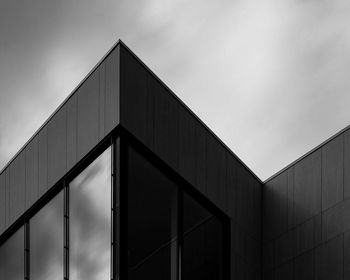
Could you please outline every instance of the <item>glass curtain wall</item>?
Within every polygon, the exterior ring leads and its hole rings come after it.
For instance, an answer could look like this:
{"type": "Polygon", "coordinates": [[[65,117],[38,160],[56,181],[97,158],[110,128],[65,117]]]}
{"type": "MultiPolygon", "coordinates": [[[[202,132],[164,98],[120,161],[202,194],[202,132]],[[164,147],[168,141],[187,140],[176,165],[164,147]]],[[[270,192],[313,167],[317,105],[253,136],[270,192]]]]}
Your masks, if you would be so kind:
{"type": "Polygon", "coordinates": [[[197,202],[190,196],[183,192],[183,212],[182,243],[181,256],[182,260],[181,275],[183,280],[199,279],[201,280],[208,279],[223,279],[223,229],[222,222],[197,202]]]}
{"type": "Polygon", "coordinates": [[[128,280],[150,279],[157,280],[169,280],[182,279],[211,280],[223,280],[223,222],[189,195],[174,181],[139,153],[131,147],[127,147],[127,197],[128,203],[127,216],[127,236],[128,280]]]}
{"type": "MultiPolygon", "coordinates": [[[[123,252],[127,265],[127,276],[129,280],[149,279],[158,280],[195,279],[199,280],[224,279],[223,266],[223,220],[210,211],[185,191],[179,183],[131,147],[126,147],[127,157],[125,176],[127,184],[123,186],[126,190],[126,201],[124,214],[127,219],[126,230],[126,242],[127,252],[123,252]]],[[[109,147],[31,218],[4,243],[0,247],[0,280],[23,280],[25,276],[29,276],[31,280],[62,279],[66,276],[71,280],[96,280],[111,279],[112,257],[112,210],[113,204],[112,185],[112,148],[109,147]]]]}
{"type": "Polygon", "coordinates": [[[127,187],[128,191],[128,232],[127,236],[128,240],[128,271],[129,279],[135,280],[140,279],[177,279],[177,265],[178,258],[177,253],[177,235],[178,227],[177,222],[178,208],[177,210],[178,193],[178,189],[176,185],[163,174],[140,155],[133,150],[129,149],[128,156],[128,183],[127,187]]]}
{"type": "Polygon", "coordinates": [[[112,208],[111,183],[111,148],[108,148],[69,184],[69,280],[95,280],[110,279],[111,263],[111,212],[112,208]]]}
{"type": "MultiPolygon", "coordinates": [[[[24,278],[34,280],[61,280],[68,275],[70,280],[111,280],[112,240],[112,157],[111,152],[113,147],[109,147],[63,189],[30,218],[24,217],[25,224],[0,246],[0,280],[23,280],[24,278]]],[[[115,212],[119,212],[117,208],[115,212]]]]}
{"type": "Polygon", "coordinates": [[[63,279],[63,259],[64,240],[63,231],[64,211],[63,207],[64,203],[63,198],[63,190],[58,194],[38,212],[30,221],[29,227],[30,231],[30,263],[30,280],[45,280],[50,279],[55,280],[59,280],[63,279]]]}
{"type": "Polygon", "coordinates": [[[24,228],[23,226],[13,234],[5,243],[1,245],[0,250],[0,280],[24,280],[24,228]]]}

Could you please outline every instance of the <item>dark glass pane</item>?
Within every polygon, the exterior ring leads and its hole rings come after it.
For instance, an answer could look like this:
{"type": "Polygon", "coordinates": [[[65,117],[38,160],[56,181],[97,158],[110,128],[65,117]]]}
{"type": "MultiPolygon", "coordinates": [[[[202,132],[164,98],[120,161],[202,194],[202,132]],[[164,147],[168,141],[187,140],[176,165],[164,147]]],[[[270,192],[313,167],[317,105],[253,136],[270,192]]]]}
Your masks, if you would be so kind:
{"type": "Polygon", "coordinates": [[[184,212],[183,223],[183,229],[185,233],[198,226],[207,219],[213,215],[191,197],[187,194],[183,192],[183,205],[184,209],[183,214],[184,212]]]}
{"type": "Polygon", "coordinates": [[[177,244],[176,242],[172,242],[172,243],[166,246],[161,248],[150,256],[137,266],[130,270],[128,280],[148,279],[152,279],[157,280],[168,279],[177,280],[177,244]]]}
{"type": "Polygon", "coordinates": [[[130,148],[128,150],[128,211],[128,259],[129,275],[133,280],[140,279],[176,279],[171,277],[171,273],[176,271],[177,252],[176,245],[169,246],[170,243],[176,239],[177,229],[177,186],[167,177],[135,151],[130,148]]]}
{"type": "Polygon", "coordinates": [[[59,280],[63,279],[63,219],[64,215],[63,206],[63,191],[62,191],[39,211],[30,221],[30,279],[33,280],[47,280],[45,279],[59,280]]]}
{"type": "Polygon", "coordinates": [[[19,230],[4,243],[0,246],[0,280],[24,280],[24,230],[22,226],[19,230]]]}
{"type": "Polygon", "coordinates": [[[69,218],[70,228],[70,280],[99,280],[110,279],[111,231],[111,149],[109,148],[102,154],[77,177],[69,184],[70,208],[69,218]]]}
{"type": "Polygon", "coordinates": [[[223,233],[222,222],[218,220],[215,216],[209,214],[209,212],[202,207],[190,197],[185,194],[184,197],[184,208],[183,212],[184,216],[184,226],[183,245],[181,250],[182,254],[182,279],[187,280],[193,279],[202,280],[223,279],[223,250],[223,233]]]}

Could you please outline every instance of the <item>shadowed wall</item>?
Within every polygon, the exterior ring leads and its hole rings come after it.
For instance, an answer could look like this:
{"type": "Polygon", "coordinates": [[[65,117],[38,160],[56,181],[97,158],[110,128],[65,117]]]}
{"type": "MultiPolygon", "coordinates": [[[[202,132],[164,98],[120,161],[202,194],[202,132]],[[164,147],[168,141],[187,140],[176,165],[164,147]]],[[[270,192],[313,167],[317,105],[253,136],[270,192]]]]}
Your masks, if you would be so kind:
{"type": "Polygon", "coordinates": [[[302,158],[265,183],[263,190],[263,279],[335,279],[350,279],[350,182],[350,131],[346,130],[341,133],[302,158]]]}

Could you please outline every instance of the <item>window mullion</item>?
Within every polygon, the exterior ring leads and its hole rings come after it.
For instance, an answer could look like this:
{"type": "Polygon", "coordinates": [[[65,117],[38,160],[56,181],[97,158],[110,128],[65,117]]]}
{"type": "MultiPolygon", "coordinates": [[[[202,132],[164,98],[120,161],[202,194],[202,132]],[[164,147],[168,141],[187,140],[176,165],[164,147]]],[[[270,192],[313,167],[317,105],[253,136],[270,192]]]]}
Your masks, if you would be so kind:
{"type": "Polygon", "coordinates": [[[64,232],[63,236],[64,238],[64,255],[63,253],[64,260],[63,265],[64,263],[64,279],[67,280],[69,279],[69,191],[68,184],[64,183],[64,224],[63,228],[64,232]]]}
{"type": "Polygon", "coordinates": [[[24,225],[24,278],[25,280],[29,280],[30,278],[30,232],[29,223],[27,220],[24,225]]]}

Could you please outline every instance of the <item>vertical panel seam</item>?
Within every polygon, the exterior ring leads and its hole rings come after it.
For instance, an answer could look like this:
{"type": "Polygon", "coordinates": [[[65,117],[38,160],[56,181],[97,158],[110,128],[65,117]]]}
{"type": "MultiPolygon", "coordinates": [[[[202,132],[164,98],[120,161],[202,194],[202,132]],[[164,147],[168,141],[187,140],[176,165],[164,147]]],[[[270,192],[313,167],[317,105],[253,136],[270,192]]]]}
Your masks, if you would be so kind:
{"type": "Polygon", "coordinates": [[[76,134],[75,141],[75,164],[78,160],[78,109],[79,93],[78,90],[76,95],[75,110],[75,123],[76,121],[75,130],[75,136],[76,134]]]}
{"type": "MultiPolygon", "coordinates": [[[[322,219],[323,213],[323,196],[322,192],[323,178],[322,179],[323,171],[323,146],[321,149],[321,207],[320,211],[321,215],[321,232],[323,231],[322,228],[323,230],[323,226],[322,222],[323,223],[322,219]]],[[[321,241],[322,239],[321,243],[323,241],[323,237],[321,233],[321,241]]]]}
{"type": "Polygon", "coordinates": [[[25,158],[24,161],[24,174],[25,172],[24,177],[25,184],[24,193],[24,209],[26,210],[27,206],[28,208],[27,198],[28,194],[27,193],[27,183],[26,185],[27,181],[27,154],[29,145],[27,145],[23,151],[24,153],[25,158]]]}
{"type": "Polygon", "coordinates": [[[66,145],[66,158],[65,162],[66,166],[66,171],[67,173],[68,163],[68,110],[69,108],[68,103],[69,105],[68,101],[65,106],[66,108],[66,122],[65,120],[66,126],[65,124],[66,131],[66,135],[65,139],[66,145]]]}
{"type": "MultiPolygon", "coordinates": [[[[27,156],[26,153],[28,146],[27,146],[24,151],[24,161],[23,159],[24,163],[24,204],[22,210],[23,211],[25,211],[27,206],[27,184],[26,180],[27,181],[26,177],[27,175],[26,164],[26,160],[27,156]]],[[[20,215],[22,214],[21,212],[20,215]]]]}
{"type": "Polygon", "coordinates": [[[11,211],[12,213],[11,208],[12,204],[11,199],[11,188],[12,190],[11,185],[11,165],[9,166],[8,175],[8,179],[9,185],[8,183],[9,193],[9,225],[7,226],[10,226],[11,222],[11,211]]]}
{"type": "Polygon", "coordinates": [[[323,176],[324,174],[323,169],[324,165],[323,160],[324,156],[323,155],[324,151],[324,147],[321,147],[321,212],[323,212],[324,202],[323,204],[323,200],[324,194],[323,196],[324,186],[323,187],[324,182],[323,176]]]}
{"type": "Polygon", "coordinates": [[[295,206],[295,166],[292,166],[292,196],[292,205],[293,209],[292,214],[293,215],[292,218],[292,226],[293,228],[296,223],[295,206]]]}
{"type": "Polygon", "coordinates": [[[345,271],[344,262],[345,264],[345,255],[344,250],[345,252],[344,247],[345,242],[344,239],[345,235],[343,231],[342,238],[342,279],[344,279],[345,271]]]}
{"type": "Polygon", "coordinates": [[[228,210],[228,179],[227,181],[228,175],[227,169],[228,167],[228,163],[227,154],[225,150],[225,172],[224,181],[225,179],[224,186],[224,191],[225,191],[224,195],[225,211],[226,213],[230,212],[228,210]]]}
{"type": "MultiPolygon", "coordinates": [[[[48,188],[48,183],[49,185],[48,181],[49,167],[48,169],[49,165],[49,160],[48,156],[49,144],[48,138],[49,130],[49,126],[48,126],[47,125],[46,134],[46,186],[45,188],[47,192],[48,188]]],[[[48,124],[49,125],[49,122],[48,124]]]]}
{"type": "Polygon", "coordinates": [[[106,100],[106,93],[105,95],[106,89],[106,73],[107,63],[107,59],[100,65],[99,80],[99,109],[102,105],[104,110],[101,113],[99,110],[99,127],[99,134],[101,138],[99,139],[101,139],[105,136],[106,116],[106,111],[105,106],[106,108],[106,103],[105,98],[106,100]],[[103,119],[103,127],[101,124],[101,119],[103,119]],[[104,96],[103,100],[102,98],[102,93],[104,96]],[[101,90],[101,87],[103,87],[103,90],[101,90]],[[101,78],[103,77],[104,79],[101,78]]]}
{"type": "Polygon", "coordinates": [[[343,132],[342,137],[342,164],[343,162],[342,167],[342,202],[345,198],[345,190],[344,192],[345,188],[345,137],[343,132]]]}
{"type": "Polygon", "coordinates": [[[7,176],[6,172],[7,174],[6,170],[8,169],[5,169],[3,173],[4,174],[5,188],[5,230],[7,227],[7,203],[8,205],[7,196],[7,192],[8,194],[7,187],[7,176]]]}
{"type": "Polygon", "coordinates": [[[39,170],[40,166],[39,165],[39,134],[38,132],[37,142],[36,140],[37,156],[37,178],[36,193],[37,193],[36,197],[39,198],[39,173],[40,175],[39,170]]]}
{"type": "Polygon", "coordinates": [[[95,70],[98,71],[98,106],[97,104],[98,110],[98,123],[97,136],[98,142],[101,138],[100,134],[101,126],[101,119],[100,115],[101,111],[100,109],[101,101],[101,75],[100,66],[95,70]]]}
{"type": "Polygon", "coordinates": [[[207,144],[208,140],[207,142],[208,133],[209,132],[205,131],[205,184],[204,188],[205,190],[205,194],[208,198],[207,182],[208,178],[207,172],[208,174],[208,167],[207,169],[208,164],[207,159],[207,152],[208,146],[207,144]]]}

